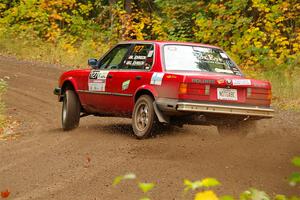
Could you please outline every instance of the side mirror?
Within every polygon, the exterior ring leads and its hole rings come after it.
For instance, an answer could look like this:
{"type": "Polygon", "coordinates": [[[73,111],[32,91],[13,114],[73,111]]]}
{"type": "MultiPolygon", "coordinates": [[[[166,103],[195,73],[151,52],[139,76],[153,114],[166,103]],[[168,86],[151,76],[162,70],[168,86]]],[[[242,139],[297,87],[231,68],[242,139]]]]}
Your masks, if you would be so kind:
{"type": "Polygon", "coordinates": [[[94,69],[98,67],[97,64],[98,63],[97,59],[91,58],[92,59],[88,59],[88,65],[94,69]]]}

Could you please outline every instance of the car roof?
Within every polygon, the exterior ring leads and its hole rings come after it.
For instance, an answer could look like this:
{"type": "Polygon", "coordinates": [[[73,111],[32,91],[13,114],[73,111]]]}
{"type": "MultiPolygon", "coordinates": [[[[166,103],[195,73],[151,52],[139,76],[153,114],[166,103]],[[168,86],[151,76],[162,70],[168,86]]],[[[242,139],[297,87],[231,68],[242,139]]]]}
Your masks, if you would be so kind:
{"type": "Polygon", "coordinates": [[[206,44],[191,42],[186,42],[170,41],[165,41],[149,40],[131,40],[127,41],[122,41],[118,43],[121,44],[126,44],[130,43],[128,44],[134,43],[132,44],[137,43],[154,43],[159,45],[160,46],[166,45],[167,44],[184,45],[189,45],[205,47],[215,48],[220,49],[220,47],[215,46],[206,44]]]}

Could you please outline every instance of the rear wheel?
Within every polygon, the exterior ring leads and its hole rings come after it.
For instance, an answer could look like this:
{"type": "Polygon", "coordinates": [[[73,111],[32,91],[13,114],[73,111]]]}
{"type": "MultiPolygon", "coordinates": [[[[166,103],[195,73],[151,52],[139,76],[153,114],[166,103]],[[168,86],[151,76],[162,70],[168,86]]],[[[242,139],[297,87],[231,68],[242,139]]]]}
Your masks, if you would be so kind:
{"type": "Polygon", "coordinates": [[[245,137],[252,132],[255,132],[256,128],[256,121],[252,120],[248,120],[250,121],[241,121],[233,123],[229,123],[221,124],[217,126],[219,134],[219,135],[224,136],[230,136],[245,137]]]}
{"type": "Polygon", "coordinates": [[[66,90],[64,97],[62,109],[62,126],[64,131],[72,130],[73,129],[77,127],[78,127],[80,118],[80,103],[78,97],[74,91],[72,90],[66,90]]]}
{"type": "Polygon", "coordinates": [[[134,109],[132,119],[132,123],[133,131],[135,135],[138,139],[142,139],[150,137],[153,133],[155,125],[157,121],[153,105],[153,98],[148,95],[143,95],[136,101],[134,109]]]}

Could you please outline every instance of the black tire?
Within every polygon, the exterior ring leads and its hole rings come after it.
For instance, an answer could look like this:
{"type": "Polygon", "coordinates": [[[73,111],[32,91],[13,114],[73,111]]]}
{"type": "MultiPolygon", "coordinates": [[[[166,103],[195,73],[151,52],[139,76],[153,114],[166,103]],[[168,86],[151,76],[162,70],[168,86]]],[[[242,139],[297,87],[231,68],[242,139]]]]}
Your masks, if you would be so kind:
{"type": "Polygon", "coordinates": [[[153,135],[154,128],[157,123],[157,118],[154,109],[153,102],[153,98],[148,95],[142,95],[137,101],[135,104],[134,109],[132,116],[132,124],[134,135],[139,139],[144,139],[149,137],[153,135]]]}
{"type": "Polygon", "coordinates": [[[66,131],[74,129],[74,128],[78,127],[80,119],[80,112],[81,106],[78,97],[74,91],[72,90],[66,90],[64,97],[62,109],[62,126],[64,131],[66,131]]]}
{"type": "Polygon", "coordinates": [[[225,137],[229,136],[242,137],[240,138],[245,137],[252,132],[255,132],[256,130],[256,121],[252,120],[248,120],[244,121],[240,121],[235,123],[231,123],[221,124],[217,126],[219,134],[220,135],[225,137]]]}

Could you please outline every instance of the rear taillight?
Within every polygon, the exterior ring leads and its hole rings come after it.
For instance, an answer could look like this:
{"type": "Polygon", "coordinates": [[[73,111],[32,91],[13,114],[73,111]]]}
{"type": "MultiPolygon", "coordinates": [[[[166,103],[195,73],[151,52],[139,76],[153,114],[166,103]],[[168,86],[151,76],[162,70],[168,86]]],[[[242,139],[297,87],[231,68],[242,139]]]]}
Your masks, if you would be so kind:
{"type": "Polygon", "coordinates": [[[179,88],[179,92],[178,90],[179,94],[186,94],[187,92],[187,87],[188,87],[187,83],[180,83],[179,88]]]}
{"type": "Polygon", "coordinates": [[[269,90],[268,91],[267,99],[270,100],[272,99],[272,92],[273,91],[269,90]]]}

